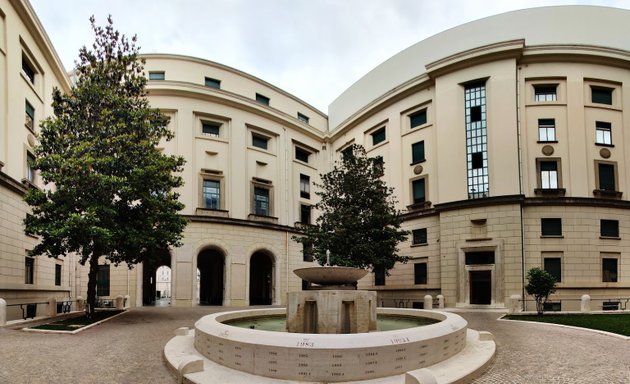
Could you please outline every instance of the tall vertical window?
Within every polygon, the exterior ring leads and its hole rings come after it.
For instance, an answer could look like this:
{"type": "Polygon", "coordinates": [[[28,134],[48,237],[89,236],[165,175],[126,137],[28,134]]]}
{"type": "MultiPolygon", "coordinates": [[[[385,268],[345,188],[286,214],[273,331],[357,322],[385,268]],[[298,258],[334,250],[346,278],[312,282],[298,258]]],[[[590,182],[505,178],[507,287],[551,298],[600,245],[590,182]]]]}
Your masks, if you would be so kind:
{"type": "Polygon", "coordinates": [[[425,154],[424,141],[420,141],[412,144],[412,164],[418,163],[424,161],[425,159],[425,154]]]}
{"type": "Polygon", "coordinates": [[[591,86],[591,99],[592,103],[604,104],[608,105],[612,105],[613,101],[613,89],[605,87],[599,87],[591,86]]]}
{"type": "Polygon", "coordinates": [[[422,262],[420,263],[415,263],[414,266],[414,284],[427,284],[427,264],[426,262],[422,262]]]}
{"type": "Polygon", "coordinates": [[[596,144],[612,145],[611,130],[611,123],[607,122],[596,121],[596,144]]]}
{"type": "Polygon", "coordinates": [[[25,104],[25,125],[28,129],[33,130],[34,130],[35,111],[33,106],[26,99],[25,104]]]}
{"type": "Polygon", "coordinates": [[[258,103],[260,103],[265,105],[269,105],[270,103],[270,98],[261,94],[257,93],[256,92],[255,99],[258,103]]]}
{"type": "Polygon", "coordinates": [[[371,133],[372,139],[372,145],[376,145],[386,140],[386,131],[384,127],[383,127],[371,133]]]}
{"type": "Polygon", "coordinates": [[[270,216],[270,205],[269,207],[270,198],[269,189],[257,187],[254,187],[254,197],[253,195],[254,203],[254,213],[259,216],[270,216]]]}
{"type": "Polygon", "coordinates": [[[300,223],[305,224],[310,224],[311,222],[311,205],[301,204],[300,207],[300,223]]]}
{"type": "Polygon", "coordinates": [[[379,266],[374,268],[374,285],[377,286],[381,286],[385,285],[386,273],[384,268],[379,266]]]}
{"type": "Polygon", "coordinates": [[[302,244],[303,248],[302,249],[303,257],[303,261],[307,262],[311,262],[314,260],[313,255],[313,244],[309,242],[303,242],[302,244]]]}
{"type": "Polygon", "coordinates": [[[61,285],[62,273],[62,266],[59,264],[55,264],[55,284],[56,286],[60,286],[61,285]]]}
{"type": "Polygon", "coordinates": [[[618,282],[618,258],[602,258],[602,282],[618,282]]]}
{"type": "Polygon", "coordinates": [[[204,78],[205,86],[208,87],[218,89],[222,88],[221,87],[221,81],[213,78],[207,77],[204,78]]]}
{"type": "Polygon", "coordinates": [[[97,296],[110,296],[110,265],[99,265],[97,273],[97,296]]]}
{"type": "Polygon", "coordinates": [[[310,198],[310,177],[306,175],[300,174],[300,197],[308,199],[310,198]]]}
{"type": "Polygon", "coordinates": [[[538,119],[538,140],[541,142],[553,142],[557,141],[556,134],[555,119],[538,119]]]}
{"type": "Polygon", "coordinates": [[[616,191],[615,172],[615,165],[608,163],[597,163],[598,171],[598,189],[603,190],[612,191],[616,191]]]}
{"type": "Polygon", "coordinates": [[[31,83],[35,84],[35,80],[36,70],[35,72],[33,65],[28,61],[23,52],[22,57],[22,72],[24,73],[31,83]]]}
{"type": "Polygon", "coordinates": [[[220,209],[220,181],[216,180],[203,180],[203,189],[202,193],[203,197],[204,208],[211,209],[220,209]]]}
{"type": "Polygon", "coordinates": [[[32,257],[25,257],[25,284],[34,284],[34,258],[32,257]]]}
{"type": "Polygon", "coordinates": [[[487,123],[486,94],[485,83],[478,83],[465,86],[465,117],[467,160],[467,175],[468,195],[469,199],[487,197],[489,193],[488,164],[487,137],[487,123]]]}
{"type": "Polygon", "coordinates": [[[425,179],[423,178],[421,179],[413,180],[412,182],[412,186],[413,204],[417,204],[426,202],[425,183],[425,179]]]}
{"type": "Polygon", "coordinates": [[[542,85],[534,85],[534,100],[538,102],[557,101],[557,84],[548,84],[542,85]]]}
{"type": "Polygon", "coordinates": [[[539,161],[538,163],[540,171],[540,189],[559,189],[558,165],[558,161],[539,161]]]}
{"type": "Polygon", "coordinates": [[[410,127],[413,128],[423,125],[427,123],[427,109],[423,109],[423,110],[416,112],[409,116],[410,122],[410,127]]]}
{"type": "Polygon", "coordinates": [[[557,282],[562,282],[561,274],[562,276],[561,269],[561,258],[557,257],[547,257],[543,259],[544,266],[544,270],[550,274],[557,282]]]}
{"type": "Polygon", "coordinates": [[[35,178],[36,172],[34,167],[35,165],[35,156],[29,152],[27,152],[26,159],[26,178],[29,182],[33,183],[35,182],[35,178]]]}

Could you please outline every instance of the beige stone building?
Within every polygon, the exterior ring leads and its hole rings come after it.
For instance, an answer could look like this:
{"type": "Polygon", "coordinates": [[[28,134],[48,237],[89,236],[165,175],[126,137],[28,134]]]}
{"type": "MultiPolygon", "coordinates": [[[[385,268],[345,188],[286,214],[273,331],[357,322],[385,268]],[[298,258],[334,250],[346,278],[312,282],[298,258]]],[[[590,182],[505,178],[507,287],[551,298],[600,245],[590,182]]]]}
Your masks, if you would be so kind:
{"type": "MultiPolygon", "coordinates": [[[[161,144],[164,152],[186,157],[181,198],[186,207],[182,213],[188,220],[182,247],[166,251],[161,262],[132,269],[103,265],[99,296],[108,299],[129,295],[132,305],[148,305],[156,300],[157,267],[171,267],[171,306],[220,305],[228,306],[286,304],[286,292],[303,288],[293,269],[313,264],[303,259],[301,245],[292,240],[301,223],[314,222],[315,187],[320,173],[327,172],[350,144],[363,144],[370,155],[385,158],[387,184],[395,188],[400,210],[405,211],[404,228],[412,232],[408,242],[400,245],[400,253],[411,257],[410,263],[398,265],[387,276],[379,271],[361,280],[359,287],[376,290],[381,306],[421,306],[425,295],[444,295],[447,307],[505,307],[512,295],[523,295],[524,275],[529,268],[540,265],[559,279],[558,292],[553,297],[555,309],[578,310],[580,295],[590,294],[597,305],[630,296],[630,203],[628,199],[630,168],[625,166],[630,150],[624,127],[630,126],[630,41],[630,11],[599,7],[572,6],[539,8],[502,14],[456,27],[413,45],[372,70],[331,103],[327,115],[273,85],[238,70],[203,59],[167,54],[145,54],[150,103],[168,115],[176,139],[161,144]]],[[[5,97],[0,98],[0,179],[1,211],[0,296],[10,303],[85,295],[86,276],[71,255],[55,260],[29,260],[26,253],[38,240],[24,234],[21,222],[28,209],[21,199],[28,185],[39,182],[27,166],[39,120],[49,115],[52,86],[68,90],[71,84],[44,31],[27,1],[1,0],[0,81],[5,97]]]]}

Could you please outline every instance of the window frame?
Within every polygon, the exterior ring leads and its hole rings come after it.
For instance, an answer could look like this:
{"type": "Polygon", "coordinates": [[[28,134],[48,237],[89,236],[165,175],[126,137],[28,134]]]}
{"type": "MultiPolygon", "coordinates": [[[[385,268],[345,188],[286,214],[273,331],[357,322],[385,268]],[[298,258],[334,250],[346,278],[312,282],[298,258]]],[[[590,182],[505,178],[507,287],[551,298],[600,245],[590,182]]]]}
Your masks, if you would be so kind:
{"type": "Polygon", "coordinates": [[[255,101],[260,104],[269,106],[270,104],[270,98],[264,95],[259,93],[255,93],[255,101]]]}
{"type": "Polygon", "coordinates": [[[409,120],[409,126],[411,130],[424,126],[428,124],[428,109],[429,108],[425,107],[411,113],[407,115],[409,120]],[[420,116],[420,122],[415,121],[417,122],[414,123],[414,118],[419,118],[420,116]]]}
{"type": "Polygon", "coordinates": [[[538,187],[537,192],[543,192],[556,191],[563,190],[561,166],[561,158],[537,158],[536,161],[537,183],[538,187]],[[545,178],[543,172],[552,172],[543,169],[544,164],[550,164],[555,163],[555,180],[556,184],[554,188],[551,183],[551,179],[549,177],[545,178]],[[545,181],[547,178],[550,183],[548,186],[545,186],[545,181]]]}
{"type": "Polygon", "coordinates": [[[421,205],[425,205],[428,201],[428,176],[421,176],[423,177],[415,178],[410,180],[410,191],[412,206],[421,205]],[[415,187],[416,183],[422,183],[423,187],[423,199],[417,201],[415,197],[415,187]]]}
{"type": "Polygon", "coordinates": [[[25,99],[25,127],[31,131],[32,132],[36,131],[35,130],[35,109],[32,104],[27,100],[29,99],[25,99]]]}
{"type": "Polygon", "coordinates": [[[203,119],[200,119],[201,125],[201,135],[205,137],[217,138],[221,138],[223,123],[221,122],[203,119]],[[216,134],[212,133],[207,133],[203,131],[206,126],[212,128],[216,128],[217,132],[216,134]]]}
{"type": "Polygon", "coordinates": [[[600,238],[605,238],[620,239],[619,232],[619,220],[609,219],[600,219],[600,238]]]}
{"type": "Polygon", "coordinates": [[[313,205],[300,203],[299,205],[300,207],[300,214],[299,221],[301,224],[310,225],[311,223],[312,206],[313,205]]]}
{"type": "Polygon", "coordinates": [[[26,167],[25,173],[25,179],[29,182],[33,184],[35,183],[37,175],[37,172],[35,168],[34,170],[34,163],[36,162],[36,158],[35,156],[31,151],[27,150],[26,153],[25,163],[26,167]]]}
{"type": "Polygon", "coordinates": [[[299,112],[297,112],[297,118],[298,120],[307,124],[309,124],[310,118],[306,115],[299,112]]]}
{"type": "Polygon", "coordinates": [[[538,119],[538,143],[558,143],[557,136],[557,131],[556,127],[555,118],[545,118],[541,119],[538,119]],[[553,132],[553,139],[549,139],[549,132],[553,132]],[[542,134],[543,129],[545,133],[544,138],[542,134]]]}
{"type": "Polygon", "coordinates": [[[387,142],[387,133],[386,128],[387,127],[383,126],[381,127],[376,129],[369,133],[371,137],[372,142],[372,147],[379,145],[383,143],[387,142]]]}
{"type": "Polygon", "coordinates": [[[601,261],[601,275],[603,283],[615,283],[619,282],[619,257],[610,257],[602,256],[601,261]],[[609,268],[612,264],[612,261],[614,261],[614,271],[610,271],[606,269],[606,264],[609,264],[609,268]]]}
{"type": "Polygon", "coordinates": [[[312,152],[305,149],[301,147],[296,145],[295,147],[294,154],[294,159],[308,164],[309,163],[309,159],[312,154],[312,152]],[[304,158],[299,158],[303,155],[304,158]],[[302,155],[298,155],[298,153],[301,153],[302,155]]]}
{"type": "Polygon", "coordinates": [[[24,274],[24,284],[33,285],[34,285],[35,281],[35,258],[30,256],[25,256],[24,269],[25,267],[24,274]]]}
{"type": "Polygon", "coordinates": [[[216,89],[221,89],[221,80],[220,80],[206,76],[204,76],[204,85],[209,88],[216,89]]]}
{"type": "Polygon", "coordinates": [[[97,293],[97,297],[103,297],[110,296],[111,290],[111,273],[110,264],[99,264],[98,266],[96,282],[97,293]]]}
{"type": "Polygon", "coordinates": [[[426,261],[422,261],[414,263],[414,285],[424,285],[428,284],[428,262],[426,261]]]}
{"type": "Polygon", "coordinates": [[[251,134],[252,134],[251,139],[251,146],[265,151],[269,151],[269,143],[271,139],[271,137],[260,133],[252,131],[251,134]],[[264,146],[256,144],[256,140],[259,140],[259,144],[263,142],[264,142],[264,146]]]}
{"type": "Polygon", "coordinates": [[[614,95],[616,87],[608,87],[600,85],[590,85],[591,96],[590,100],[592,104],[605,105],[613,106],[615,104],[614,95]],[[602,92],[608,93],[605,97],[602,92]]]}
{"type": "Polygon", "coordinates": [[[541,237],[548,237],[559,238],[563,237],[562,224],[562,218],[558,218],[554,217],[555,218],[541,218],[540,227],[541,237]]]}
{"type": "Polygon", "coordinates": [[[428,245],[428,229],[426,228],[418,228],[412,230],[412,246],[424,245],[428,245]]]}
{"type": "Polygon", "coordinates": [[[410,164],[413,165],[421,163],[426,161],[426,156],[425,149],[424,140],[421,140],[411,144],[411,152],[412,160],[410,164]],[[416,158],[416,153],[415,148],[420,148],[421,146],[421,158],[416,158]]]}
{"type": "Polygon", "coordinates": [[[311,176],[300,173],[299,175],[300,197],[306,199],[310,199],[310,177],[311,176]]]}
{"type": "MultiPolygon", "coordinates": [[[[619,180],[618,181],[617,162],[612,162],[596,160],[595,163],[595,171],[596,191],[601,192],[603,191],[609,193],[613,193],[618,192],[619,180]],[[602,184],[601,173],[602,167],[611,167],[613,175],[612,183],[614,183],[614,189],[606,188],[602,188],[602,184]]],[[[610,184],[609,182],[605,184],[610,184]]]]}
{"type": "Polygon", "coordinates": [[[157,70],[159,71],[148,71],[148,80],[153,81],[164,81],[165,79],[165,71],[161,70],[163,71],[157,70]]]}
{"type": "Polygon", "coordinates": [[[55,286],[61,286],[62,284],[62,265],[60,264],[55,264],[55,286]]]}
{"type": "Polygon", "coordinates": [[[559,83],[538,83],[533,85],[534,91],[534,101],[542,103],[547,102],[554,102],[558,101],[558,89],[559,83]],[[553,87],[553,92],[538,92],[544,90],[548,91],[552,89],[553,87]]]}
{"type": "Polygon", "coordinates": [[[24,75],[31,85],[36,86],[37,77],[39,74],[37,67],[30,58],[26,52],[22,51],[21,71],[24,75]]]}
{"type": "Polygon", "coordinates": [[[543,256],[543,269],[551,275],[556,279],[556,282],[561,283],[562,281],[562,270],[563,272],[562,263],[562,257],[556,256],[543,256]],[[556,275],[554,270],[553,270],[555,266],[549,266],[547,265],[547,261],[553,261],[557,261],[558,265],[557,264],[558,274],[556,275]]]}
{"type": "Polygon", "coordinates": [[[602,146],[613,146],[612,139],[612,123],[603,121],[595,121],[595,144],[602,146]]]}
{"type": "Polygon", "coordinates": [[[260,179],[256,179],[251,181],[250,204],[250,214],[255,216],[264,217],[268,217],[273,218],[274,212],[274,191],[272,182],[260,179]],[[257,190],[267,190],[267,215],[262,214],[257,210],[256,199],[257,194],[256,193],[257,190]]]}
{"type": "MultiPolygon", "coordinates": [[[[222,188],[222,184],[221,180],[213,177],[208,177],[204,175],[202,177],[202,185],[201,192],[202,208],[210,210],[222,210],[223,205],[222,204],[222,195],[223,197],[222,188]],[[216,199],[216,207],[208,206],[208,200],[206,197],[206,183],[215,183],[218,187],[218,198],[216,199]]],[[[217,195],[217,193],[209,193],[208,196],[211,196],[211,201],[215,201],[212,197],[217,195]]]]}

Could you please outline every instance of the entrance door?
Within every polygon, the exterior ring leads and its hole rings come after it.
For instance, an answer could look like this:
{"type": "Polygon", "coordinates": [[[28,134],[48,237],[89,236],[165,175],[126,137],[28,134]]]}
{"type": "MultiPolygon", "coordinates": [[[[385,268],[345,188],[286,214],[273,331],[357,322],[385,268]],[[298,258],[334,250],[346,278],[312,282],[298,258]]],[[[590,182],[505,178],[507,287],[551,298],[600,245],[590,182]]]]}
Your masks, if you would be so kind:
{"type": "Polygon", "coordinates": [[[492,282],[491,284],[492,272],[488,270],[486,271],[469,271],[470,289],[470,304],[491,304],[491,298],[492,282]]]}
{"type": "Polygon", "coordinates": [[[250,259],[250,272],[249,297],[250,305],[271,305],[272,301],[272,261],[269,256],[261,252],[255,252],[250,259]]]}
{"type": "Polygon", "coordinates": [[[220,251],[213,249],[206,249],[199,253],[197,260],[197,265],[200,276],[199,287],[199,305],[223,305],[224,281],[224,256],[220,251]]]}

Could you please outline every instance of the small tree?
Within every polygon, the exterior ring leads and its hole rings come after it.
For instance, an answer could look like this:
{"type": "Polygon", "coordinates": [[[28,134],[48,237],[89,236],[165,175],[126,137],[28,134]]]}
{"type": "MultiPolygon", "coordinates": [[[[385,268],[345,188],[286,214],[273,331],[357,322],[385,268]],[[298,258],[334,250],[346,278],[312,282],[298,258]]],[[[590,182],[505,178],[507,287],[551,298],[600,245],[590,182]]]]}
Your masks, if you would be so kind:
{"type": "Polygon", "coordinates": [[[135,36],[130,40],[113,29],[111,17],[105,27],[96,27],[93,16],[90,20],[95,34],[95,41],[91,48],[80,49],[76,72],[78,79],[69,94],[62,94],[58,88],[53,91],[53,105],[54,115],[41,123],[40,145],[35,149],[37,159],[33,168],[40,170],[42,180],[47,187],[43,190],[31,187],[24,198],[33,210],[25,219],[26,232],[40,236],[40,243],[32,249],[31,255],[63,256],[74,251],[78,254],[82,265],[89,263],[87,301],[92,315],[95,307],[99,257],[103,256],[116,265],[125,262],[130,268],[137,263],[150,260],[171,246],[179,246],[186,221],[177,214],[183,207],[173,189],[182,185],[182,179],[171,173],[180,171],[184,163],[184,158],[164,155],[156,147],[162,138],[170,139],[174,134],[167,129],[168,119],[158,110],[150,108],[146,96],[143,62],[139,60],[135,36]]]}
{"type": "Polygon", "coordinates": [[[528,271],[527,276],[528,283],[525,287],[528,294],[533,296],[536,302],[536,308],[539,315],[543,315],[544,308],[549,296],[555,292],[556,279],[546,271],[535,266],[528,271]]]}
{"type": "Polygon", "coordinates": [[[396,245],[407,238],[407,232],[400,229],[401,213],[395,209],[396,201],[393,196],[393,188],[388,188],[382,178],[384,174],[384,163],[381,157],[367,157],[364,148],[358,145],[352,145],[350,154],[344,155],[341,163],[336,163],[332,171],[321,176],[323,185],[316,184],[323,190],[316,193],[321,199],[315,206],[322,214],[316,219],[316,225],[306,226],[302,236],[292,237],[303,244],[312,251],[314,258],[322,265],[327,263],[327,251],[329,251],[329,264],[334,265],[376,269],[381,268],[386,271],[392,268],[396,262],[407,262],[407,257],[397,255],[396,245]]]}

